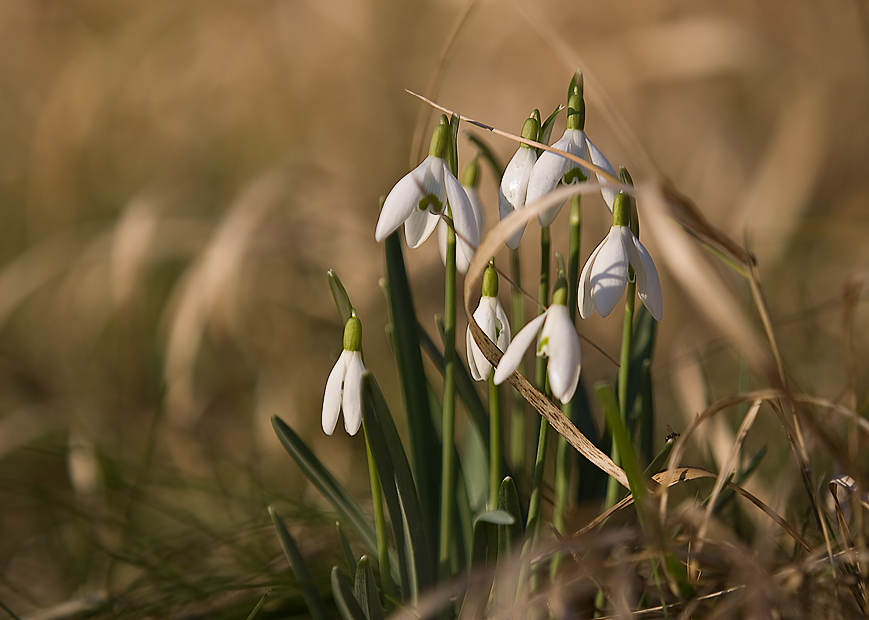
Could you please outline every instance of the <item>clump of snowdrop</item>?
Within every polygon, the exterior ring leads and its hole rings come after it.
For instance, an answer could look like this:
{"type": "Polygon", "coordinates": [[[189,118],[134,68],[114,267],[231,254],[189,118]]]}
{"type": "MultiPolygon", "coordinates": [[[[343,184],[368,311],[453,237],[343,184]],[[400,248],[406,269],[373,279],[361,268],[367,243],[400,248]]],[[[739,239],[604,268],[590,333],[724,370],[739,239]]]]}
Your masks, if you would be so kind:
{"type": "MultiPolygon", "coordinates": [[[[535,147],[522,143],[506,167],[500,184],[498,201],[500,218],[502,220],[516,210],[524,207],[526,202],[526,196],[531,173],[537,160],[537,155],[535,147]]],[[[522,128],[521,137],[530,140],[537,141],[539,133],[540,124],[537,110],[525,121],[522,128]]],[[[510,249],[517,249],[525,230],[524,226],[505,242],[510,249]]]]}
{"type": "MultiPolygon", "coordinates": [[[[483,274],[482,295],[473,317],[482,330],[498,347],[502,351],[506,350],[511,340],[511,331],[508,319],[498,298],[498,274],[492,266],[488,266],[483,274]]],[[[476,343],[469,327],[466,334],[467,358],[470,371],[474,380],[479,381],[487,380],[493,368],[476,343]]]]}
{"type": "Polygon", "coordinates": [[[497,366],[494,377],[495,384],[503,383],[518,366],[524,353],[540,331],[536,353],[538,357],[548,356],[547,374],[552,394],[563,403],[570,402],[575,392],[579,379],[581,367],[581,353],[579,339],[567,307],[567,283],[562,273],[556,283],[552,298],[552,303],[545,312],[530,322],[516,335],[497,366]]]}
{"type": "Polygon", "coordinates": [[[343,350],[329,376],[326,385],[322,411],[322,428],[327,435],[331,435],[336,427],[339,415],[343,410],[345,431],[352,436],[357,433],[362,423],[362,379],[366,371],[362,362],[361,345],[361,322],[353,310],[345,325],[343,343],[343,350]]]}
{"type": "MultiPolygon", "coordinates": [[[[467,195],[476,224],[477,230],[482,231],[484,226],[483,215],[477,187],[479,176],[479,164],[477,158],[473,158],[463,169],[460,182],[462,187],[467,195]]],[[[461,273],[466,273],[475,249],[469,245],[461,233],[457,237],[456,268],[461,273]]],[[[443,218],[440,218],[437,228],[439,250],[443,263],[446,264],[447,246],[447,233],[449,226],[443,218]]]]}
{"type": "Polygon", "coordinates": [[[629,278],[635,277],[638,295],[655,320],[662,319],[663,304],[660,280],[654,263],[648,251],[630,229],[631,206],[629,197],[621,191],[614,199],[612,227],[608,235],[591,254],[580,275],[577,302],[581,318],[588,318],[596,311],[605,318],[612,312],[622,296],[629,278]]]}
{"type": "Polygon", "coordinates": [[[403,224],[408,245],[412,248],[419,247],[432,233],[443,215],[450,217],[454,224],[457,236],[465,242],[458,246],[466,261],[470,261],[479,242],[480,229],[470,201],[465,191],[450,169],[445,159],[446,150],[450,142],[449,125],[443,122],[434,129],[428,157],[416,168],[399,180],[386,197],[376,226],[375,239],[381,242],[403,224]]]}
{"type": "MultiPolygon", "coordinates": [[[[550,146],[591,162],[610,173],[613,177],[617,176],[613,167],[597,147],[593,144],[584,131],[585,117],[585,106],[583,98],[581,75],[579,73],[571,83],[568,99],[567,127],[562,137],[550,146]]],[[[586,180],[587,175],[577,163],[557,153],[546,151],[540,155],[531,172],[527,187],[526,202],[530,203],[552,191],[561,183],[567,184],[586,180]]],[[[542,211],[537,218],[541,226],[548,226],[553,222],[562,208],[562,204],[558,204],[542,211]]],[[[613,191],[604,188],[601,193],[609,209],[612,210],[613,191]]],[[[606,178],[597,174],[598,181],[604,182],[606,178]]]]}

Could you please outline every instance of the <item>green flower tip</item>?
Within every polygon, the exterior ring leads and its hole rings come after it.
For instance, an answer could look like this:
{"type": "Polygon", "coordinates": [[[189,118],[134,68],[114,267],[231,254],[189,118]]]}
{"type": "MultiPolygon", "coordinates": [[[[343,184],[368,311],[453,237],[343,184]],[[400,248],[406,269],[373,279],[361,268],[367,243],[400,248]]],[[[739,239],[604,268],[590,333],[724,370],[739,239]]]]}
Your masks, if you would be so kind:
{"type": "Polygon", "coordinates": [[[490,265],[486,267],[483,275],[482,292],[482,296],[489,297],[495,297],[498,295],[499,283],[497,271],[490,265]]]}
{"type": "Polygon", "coordinates": [[[362,327],[361,322],[356,315],[355,310],[351,310],[351,315],[345,324],[343,340],[343,349],[349,351],[361,351],[362,327]]]}
{"type": "Polygon", "coordinates": [[[449,125],[443,123],[444,115],[440,124],[434,129],[432,136],[429,153],[430,156],[438,157],[444,159],[446,155],[448,146],[450,141],[450,132],[449,125]]]}
{"type": "Polygon", "coordinates": [[[630,174],[626,168],[622,166],[619,169],[619,177],[622,183],[626,185],[630,185],[633,186],[632,178],[630,174]]]}
{"type": "Polygon", "coordinates": [[[629,196],[623,192],[619,192],[615,197],[613,205],[613,226],[629,226],[631,219],[631,206],[629,196]]]}
{"type": "Polygon", "coordinates": [[[577,94],[581,97],[583,96],[584,86],[584,79],[581,71],[577,70],[571,80],[568,91],[568,101],[571,95],[577,94]]]}
{"type": "MultiPolygon", "coordinates": [[[[537,141],[538,139],[540,128],[540,123],[539,118],[535,118],[534,114],[524,121],[521,133],[521,137],[527,140],[537,141]]],[[[523,143],[521,146],[527,148],[534,148],[529,145],[523,143]]]]}
{"type": "Polygon", "coordinates": [[[567,128],[574,130],[583,130],[585,121],[585,106],[583,97],[581,92],[572,92],[568,99],[567,128]]]}
{"type": "Polygon", "coordinates": [[[465,165],[462,171],[460,182],[464,187],[475,188],[477,185],[479,178],[479,167],[478,158],[475,157],[465,165]]]}
{"type": "Polygon", "coordinates": [[[567,306],[568,296],[567,281],[563,274],[561,274],[556,281],[554,290],[552,296],[552,304],[564,305],[567,306]]]}
{"type": "Polygon", "coordinates": [[[529,114],[529,118],[536,120],[539,127],[542,122],[541,117],[541,113],[540,115],[539,109],[534,109],[530,115],[529,114]]]}

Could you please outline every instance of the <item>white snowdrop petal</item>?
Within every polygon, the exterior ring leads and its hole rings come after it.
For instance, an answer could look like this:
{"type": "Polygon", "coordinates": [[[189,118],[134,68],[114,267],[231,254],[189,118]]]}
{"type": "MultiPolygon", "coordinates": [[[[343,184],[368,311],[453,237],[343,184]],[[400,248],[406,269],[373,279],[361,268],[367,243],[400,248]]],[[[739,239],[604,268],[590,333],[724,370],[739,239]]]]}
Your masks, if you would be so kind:
{"type": "Polygon", "coordinates": [[[631,261],[636,275],[638,295],[655,320],[660,321],[663,313],[663,299],[659,276],[655,265],[649,253],[640,241],[631,234],[631,244],[630,248],[632,252],[631,261]]]}
{"type": "Polygon", "coordinates": [[[547,315],[548,310],[531,321],[515,336],[502,357],[496,369],[494,379],[495,384],[501,384],[512,374],[519,364],[524,353],[534,340],[547,315]]]}
{"type": "Polygon", "coordinates": [[[496,322],[500,331],[496,343],[499,349],[503,352],[509,346],[511,339],[511,330],[508,318],[500,302],[497,298],[494,298],[495,312],[496,322]]]}
{"type": "MultiPolygon", "coordinates": [[[[479,350],[475,342],[471,333],[470,328],[468,328],[466,332],[466,348],[468,364],[472,378],[476,381],[482,381],[488,378],[489,371],[487,371],[485,378],[476,366],[476,351],[479,350]]],[[[489,365],[487,370],[491,371],[491,365],[489,365]]]]}
{"type": "Polygon", "coordinates": [[[381,242],[405,222],[412,212],[416,210],[419,202],[425,195],[421,178],[421,174],[417,174],[419,167],[398,181],[386,197],[376,226],[375,237],[376,241],[381,242]]]}
{"type": "Polygon", "coordinates": [[[549,339],[549,353],[548,374],[551,389],[554,396],[564,403],[569,402],[575,392],[581,367],[581,355],[578,337],[566,306],[560,305],[554,305],[550,308],[544,331],[549,339]]]}
{"type": "MultiPolygon", "coordinates": [[[[528,185],[532,171],[537,160],[536,150],[528,148],[520,148],[516,152],[506,168],[499,187],[499,215],[502,220],[516,210],[525,206],[528,185]]],[[[508,247],[512,249],[518,248],[526,226],[524,226],[515,233],[505,242],[508,247]]]]}
{"type": "MultiPolygon", "coordinates": [[[[545,151],[539,158],[532,171],[526,196],[526,202],[530,203],[553,190],[566,173],[579,166],[574,162],[553,152],[545,151]]],[[[561,139],[552,145],[552,147],[588,160],[585,143],[585,135],[583,131],[567,129],[561,139]]],[[[548,226],[553,222],[562,208],[562,204],[558,204],[543,211],[538,215],[538,220],[541,226],[548,226]]]]}
{"type": "Polygon", "coordinates": [[[342,403],[345,429],[351,436],[357,434],[362,422],[362,387],[361,383],[365,369],[362,362],[361,351],[349,352],[346,374],[344,380],[343,399],[342,403]]]}
{"type": "MultiPolygon", "coordinates": [[[[586,141],[590,158],[594,164],[610,173],[613,177],[618,178],[619,176],[612,165],[603,154],[586,135],[586,141]]],[[[601,190],[601,194],[608,208],[612,212],[614,200],[617,191],[604,186],[601,190]]],[[[609,183],[604,177],[596,173],[596,177],[600,183],[609,183]]]]}
{"type": "Polygon", "coordinates": [[[326,383],[322,412],[322,426],[323,430],[327,435],[331,435],[334,431],[340,412],[342,401],[342,387],[346,370],[347,350],[342,352],[332,369],[326,383]]]}
{"type": "Polygon", "coordinates": [[[591,269],[591,295],[596,309],[602,317],[608,316],[619,302],[626,286],[629,261],[628,252],[624,242],[622,233],[628,227],[620,226],[613,226],[598,254],[591,269]]]}
{"type": "Polygon", "coordinates": [[[591,254],[582,270],[579,281],[577,303],[581,318],[585,319],[591,316],[595,310],[594,301],[591,292],[591,273],[597,257],[607,240],[606,237],[591,254]]]}
{"type": "Polygon", "coordinates": [[[413,249],[419,247],[432,233],[440,220],[440,216],[433,214],[427,210],[423,211],[415,208],[406,219],[404,223],[405,235],[408,246],[413,249]]]}
{"type": "Polygon", "coordinates": [[[464,252],[468,262],[473,258],[473,250],[479,245],[480,237],[480,230],[470,201],[464,189],[454,175],[444,165],[444,181],[457,237],[465,243],[457,243],[457,250],[464,252]]]}

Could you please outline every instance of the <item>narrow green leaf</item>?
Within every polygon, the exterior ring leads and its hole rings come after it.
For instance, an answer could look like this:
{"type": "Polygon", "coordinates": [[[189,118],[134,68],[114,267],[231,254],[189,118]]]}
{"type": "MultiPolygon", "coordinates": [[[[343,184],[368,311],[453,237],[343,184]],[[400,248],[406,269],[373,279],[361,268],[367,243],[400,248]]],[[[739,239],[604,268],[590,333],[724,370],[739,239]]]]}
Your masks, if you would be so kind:
{"type": "Polygon", "coordinates": [[[472,563],[469,567],[480,567],[495,561],[497,557],[497,525],[490,521],[478,519],[474,524],[473,533],[473,544],[472,563]]]}
{"type": "Polygon", "coordinates": [[[355,595],[367,620],[383,620],[384,616],[383,610],[380,601],[373,571],[370,562],[369,557],[363,555],[359,561],[355,573],[355,583],[354,585],[355,595]]]}
{"type": "Polygon", "coordinates": [[[329,285],[339,316],[342,325],[346,323],[350,316],[352,307],[349,297],[341,281],[333,270],[328,270],[327,275],[329,285]]]}
{"type": "Polygon", "coordinates": [[[259,611],[262,607],[265,601],[270,594],[271,590],[269,590],[262,596],[256,605],[247,618],[247,620],[253,620],[259,611]]]}
{"type": "Polygon", "coordinates": [[[513,525],[516,521],[515,517],[505,510],[498,509],[485,512],[476,519],[475,523],[481,521],[497,525],[513,525]]]}
{"type": "Polygon", "coordinates": [[[377,428],[378,422],[364,410],[363,421],[363,426],[380,479],[383,498],[390,518],[390,522],[396,547],[396,554],[389,559],[395,558],[398,571],[399,584],[405,596],[414,600],[418,593],[417,582],[415,572],[412,568],[413,561],[408,559],[408,539],[405,534],[404,515],[395,482],[395,473],[388,451],[385,447],[381,432],[377,428]]]}
{"type": "Polygon", "coordinates": [[[273,427],[283,446],[294,459],[310,482],[320,491],[358,535],[366,549],[376,557],[377,549],[375,529],[373,523],[362,511],[358,504],[337,480],[287,424],[275,415],[272,419],[273,427]]]}
{"type": "Polygon", "coordinates": [[[278,535],[281,546],[302,589],[303,596],[309,611],[314,620],[328,620],[328,616],[322,599],[314,584],[309,571],[294,540],[283,521],[270,505],[269,511],[273,524],[278,535]]]}
{"type": "Polygon", "coordinates": [[[336,566],[332,568],[331,581],[333,597],[338,608],[339,612],[344,620],[367,620],[367,619],[353,593],[353,589],[347,577],[336,566]]]}
{"type": "Polygon", "coordinates": [[[646,463],[651,461],[654,448],[654,438],[655,420],[653,387],[651,375],[651,359],[644,359],[640,371],[640,393],[635,402],[635,416],[638,420],[637,430],[640,458],[646,463]]]}
{"type": "Polygon", "coordinates": [[[554,122],[560,112],[564,107],[564,105],[560,103],[541,125],[539,142],[548,145],[550,140],[554,125],[554,122]]]}
{"type": "MultiPolygon", "coordinates": [[[[632,338],[629,368],[626,405],[625,410],[631,416],[627,422],[628,433],[633,437],[638,426],[642,429],[649,423],[641,417],[647,413],[642,402],[644,395],[642,394],[643,386],[642,370],[643,364],[652,359],[657,331],[657,323],[648,311],[641,303],[635,310],[636,316],[632,338]]],[[[647,458],[651,459],[651,450],[649,450],[647,458]]]]}
{"type": "Polygon", "coordinates": [[[666,466],[670,453],[675,442],[675,438],[669,438],[650,464],[644,471],[645,476],[649,477],[663,470],[666,466]]]}
{"type": "MultiPolygon", "coordinates": [[[[571,402],[571,419],[581,433],[605,454],[609,454],[611,450],[611,440],[608,433],[602,434],[594,417],[585,381],[581,376],[576,392],[571,402]]],[[[577,481],[578,487],[577,500],[580,504],[588,502],[597,503],[605,498],[608,476],[602,470],[590,461],[577,453],[577,481]]]]}
{"type": "Polygon", "coordinates": [[[385,497],[388,480],[392,480],[400,501],[400,513],[396,514],[387,501],[393,528],[404,519],[410,544],[406,550],[407,571],[416,571],[417,584],[410,583],[411,588],[423,589],[433,584],[434,569],[433,556],[433,539],[428,532],[437,530],[427,530],[419,498],[410,467],[391,414],[373,376],[366,374],[363,379],[363,419],[375,462],[380,473],[385,497]]]}
{"type": "Polygon", "coordinates": [[[347,538],[340,523],[336,521],[335,524],[347,565],[348,570],[352,575],[357,569],[357,565],[354,554],[347,538]]]}
{"type": "Polygon", "coordinates": [[[465,135],[468,139],[478,150],[490,167],[494,178],[499,184],[504,172],[504,167],[497,156],[488,144],[476,134],[472,132],[465,132],[465,135]]]}
{"type": "Polygon", "coordinates": [[[642,471],[639,466],[636,453],[625,426],[621,419],[615,393],[613,386],[605,382],[600,382],[595,385],[596,394],[605,412],[606,420],[619,453],[622,465],[629,483],[631,493],[634,495],[636,508],[641,519],[643,518],[642,511],[643,500],[647,497],[648,491],[642,471]]]}
{"type": "Polygon", "coordinates": [[[410,452],[412,456],[414,477],[420,491],[420,502],[426,523],[426,531],[437,531],[438,524],[441,459],[441,448],[431,416],[426,387],[426,381],[420,348],[418,323],[405,267],[399,234],[395,233],[386,238],[385,247],[388,297],[391,321],[394,327],[396,363],[403,390],[410,440],[410,452]]]}
{"type": "Polygon", "coordinates": [[[498,562],[504,562],[511,554],[514,547],[521,541],[523,534],[523,525],[524,521],[516,487],[512,477],[504,477],[499,489],[498,502],[498,510],[506,513],[515,519],[512,524],[502,524],[498,526],[498,562]]]}

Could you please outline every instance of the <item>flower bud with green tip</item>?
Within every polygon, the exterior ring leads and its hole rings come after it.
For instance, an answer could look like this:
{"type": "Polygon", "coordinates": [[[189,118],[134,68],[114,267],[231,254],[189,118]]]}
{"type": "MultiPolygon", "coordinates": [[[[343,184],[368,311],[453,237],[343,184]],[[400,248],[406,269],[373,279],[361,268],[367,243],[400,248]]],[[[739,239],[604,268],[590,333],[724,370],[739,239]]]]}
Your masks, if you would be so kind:
{"type": "Polygon", "coordinates": [[[563,403],[570,402],[576,390],[581,370],[581,353],[579,339],[567,307],[568,300],[567,283],[563,273],[560,273],[552,295],[552,303],[546,311],[530,322],[517,334],[508,348],[495,371],[494,382],[499,384],[506,380],[518,366],[524,353],[536,336],[540,332],[537,347],[537,356],[548,356],[547,373],[552,394],[563,403]]]}
{"type": "MultiPolygon", "coordinates": [[[[460,182],[468,198],[478,231],[482,231],[484,227],[483,214],[477,188],[479,177],[479,162],[477,156],[463,167],[460,182]]],[[[461,273],[466,273],[475,249],[468,244],[461,235],[457,237],[456,268],[461,273]]],[[[448,224],[441,218],[437,228],[439,250],[442,260],[446,265],[447,238],[448,224]]]]}
{"type": "Polygon", "coordinates": [[[613,225],[608,235],[591,254],[580,275],[577,302],[581,317],[586,319],[596,311],[605,318],[614,310],[624,291],[632,268],[636,279],[638,295],[655,320],[661,320],[663,309],[661,286],[657,271],[650,254],[631,230],[631,202],[629,196],[621,192],[615,196],[613,212],[613,225]]]}
{"type": "MultiPolygon", "coordinates": [[[[577,72],[572,81],[568,95],[568,105],[567,128],[562,137],[551,146],[593,163],[615,177],[616,173],[613,167],[606,158],[585,134],[585,106],[583,96],[583,82],[581,73],[577,72]]],[[[561,183],[566,184],[587,180],[587,172],[577,163],[551,151],[546,151],[539,158],[532,171],[528,184],[526,199],[529,203],[552,191],[561,183]]],[[[541,212],[538,219],[542,226],[551,225],[563,206],[559,204],[541,212]]],[[[614,192],[602,189],[602,196],[611,211],[614,192]]],[[[598,174],[598,181],[605,182],[604,178],[598,174]]]]}
{"type": "MultiPolygon", "coordinates": [[[[508,319],[498,299],[498,274],[490,264],[484,272],[481,298],[473,317],[482,330],[498,347],[502,351],[506,350],[511,340],[511,331],[508,319]]],[[[466,342],[468,365],[474,380],[483,381],[489,378],[492,367],[476,343],[469,327],[466,333],[466,342]]]]}
{"type": "MultiPolygon", "coordinates": [[[[503,175],[499,189],[499,213],[502,220],[516,210],[525,207],[527,189],[532,170],[537,160],[536,148],[526,144],[522,144],[508,164],[503,175]]],[[[539,112],[535,109],[523,125],[521,136],[529,140],[537,141],[540,127],[539,112]]],[[[505,242],[508,247],[512,249],[518,248],[525,229],[525,225],[505,242]]]]}
{"type": "Polygon", "coordinates": [[[422,244],[434,230],[447,204],[458,237],[466,241],[461,251],[469,262],[480,239],[480,230],[467,194],[446,163],[446,155],[451,143],[450,127],[444,117],[433,133],[428,157],[416,168],[399,180],[386,197],[376,226],[375,237],[377,241],[382,241],[403,224],[408,245],[413,249],[422,244]]]}
{"type": "Polygon", "coordinates": [[[366,371],[362,362],[361,347],[362,328],[361,323],[353,309],[344,329],[343,350],[327,379],[322,411],[322,428],[327,435],[331,435],[335,429],[340,412],[344,412],[344,424],[346,432],[352,436],[358,432],[362,421],[362,379],[366,371]]]}

